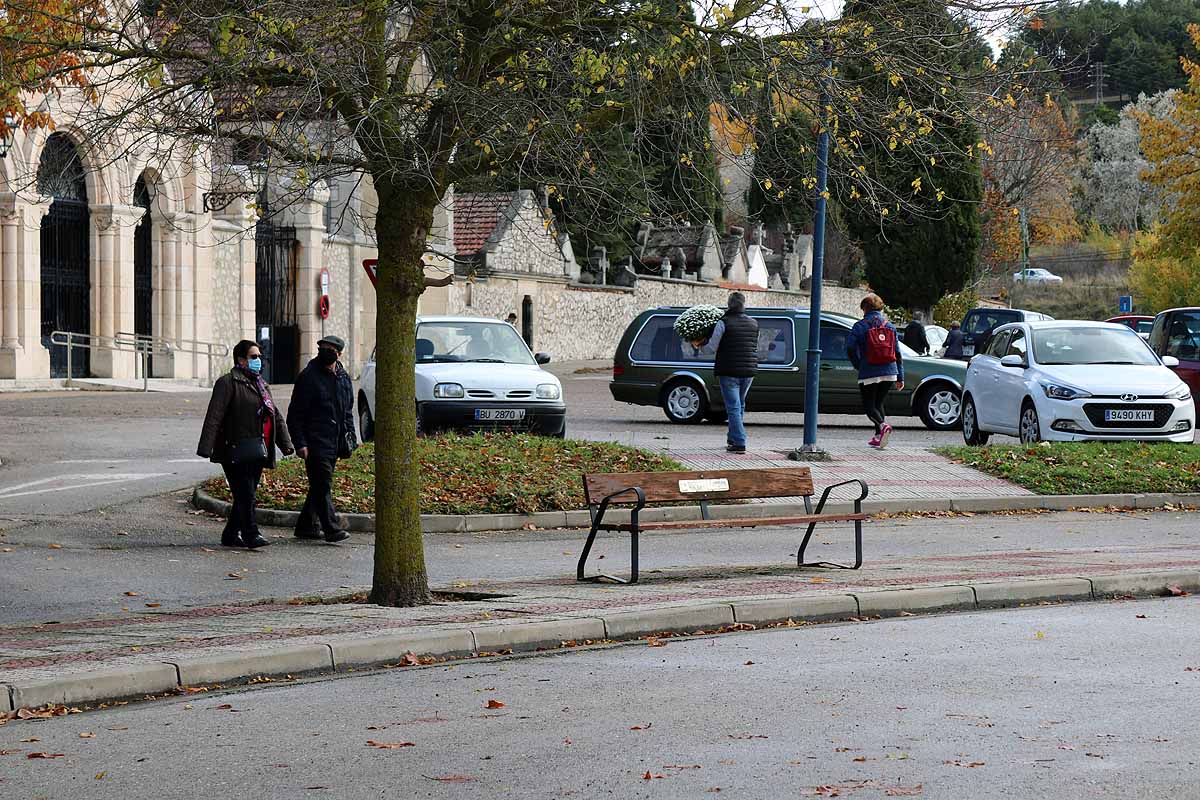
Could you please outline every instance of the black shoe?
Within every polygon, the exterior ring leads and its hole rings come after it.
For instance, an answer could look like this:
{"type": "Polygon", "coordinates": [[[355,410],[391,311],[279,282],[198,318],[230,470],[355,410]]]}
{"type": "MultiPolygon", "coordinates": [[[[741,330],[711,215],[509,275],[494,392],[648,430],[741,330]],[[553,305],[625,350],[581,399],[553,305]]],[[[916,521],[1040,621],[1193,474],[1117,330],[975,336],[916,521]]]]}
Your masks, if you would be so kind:
{"type": "Polygon", "coordinates": [[[318,531],[310,530],[297,530],[293,533],[295,538],[305,540],[317,540],[322,538],[322,534],[318,531]]]}
{"type": "Polygon", "coordinates": [[[244,546],[241,536],[240,531],[235,531],[231,532],[222,532],[221,545],[224,547],[239,548],[244,546]]]}
{"type": "Polygon", "coordinates": [[[258,533],[252,535],[243,537],[244,546],[249,549],[257,549],[268,545],[271,543],[260,534],[258,533]]]}
{"type": "Polygon", "coordinates": [[[346,540],[350,535],[346,530],[336,530],[335,531],[324,534],[324,541],[327,543],[337,543],[346,540]]]}
{"type": "Polygon", "coordinates": [[[727,448],[727,452],[734,453],[746,453],[746,446],[728,445],[727,448]]]}

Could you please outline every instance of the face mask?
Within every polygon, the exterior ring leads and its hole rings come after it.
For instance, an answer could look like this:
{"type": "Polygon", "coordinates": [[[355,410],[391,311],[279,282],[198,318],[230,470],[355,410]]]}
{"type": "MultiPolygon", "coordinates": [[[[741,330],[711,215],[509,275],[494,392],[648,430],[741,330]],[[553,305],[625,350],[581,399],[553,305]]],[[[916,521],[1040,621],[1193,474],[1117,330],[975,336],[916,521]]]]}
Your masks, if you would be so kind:
{"type": "Polygon", "coordinates": [[[322,348],[318,350],[317,357],[318,362],[324,366],[331,366],[338,358],[338,353],[332,349],[326,348],[322,348]]]}
{"type": "Polygon", "coordinates": [[[261,358],[254,358],[248,359],[247,366],[248,370],[254,373],[261,373],[262,369],[262,363],[261,358]]]}

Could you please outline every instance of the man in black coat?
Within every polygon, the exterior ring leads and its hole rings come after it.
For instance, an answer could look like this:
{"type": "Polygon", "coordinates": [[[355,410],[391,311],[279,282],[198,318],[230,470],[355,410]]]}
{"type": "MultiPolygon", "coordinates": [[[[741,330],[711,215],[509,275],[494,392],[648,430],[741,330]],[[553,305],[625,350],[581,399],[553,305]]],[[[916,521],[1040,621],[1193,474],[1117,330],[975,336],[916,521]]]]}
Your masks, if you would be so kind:
{"type": "Polygon", "coordinates": [[[744,416],[746,399],[758,367],[758,323],[745,313],[745,296],[738,291],[729,296],[726,313],[715,327],[708,341],[715,353],[714,372],[718,379],[728,421],[727,452],[746,453],[747,437],[744,427],[744,416]]]}
{"type": "Polygon", "coordinates": [[[336,459],[349,457],[357,445],[353,417],[353,391],[351,379],[338,360],[346,345],[339,336],[327,336],[318,341],[318,355],[308,363],[295,382],[287,416],[287,426],[298,456],[305,460],[309,489],[306,501],[295,530],[295,537],[302,539],[324,539],[328,544],[348,539],[348,533],[337,526],[331,491],[336,459]]]}
{"type": "Polygon", "coordinates": [[[916,312],[913,319],[905,328],[903,336],[903,343],[913,350],[919,355],[926,355],[929,351],[929,345],[921,312],[916,312]]]}

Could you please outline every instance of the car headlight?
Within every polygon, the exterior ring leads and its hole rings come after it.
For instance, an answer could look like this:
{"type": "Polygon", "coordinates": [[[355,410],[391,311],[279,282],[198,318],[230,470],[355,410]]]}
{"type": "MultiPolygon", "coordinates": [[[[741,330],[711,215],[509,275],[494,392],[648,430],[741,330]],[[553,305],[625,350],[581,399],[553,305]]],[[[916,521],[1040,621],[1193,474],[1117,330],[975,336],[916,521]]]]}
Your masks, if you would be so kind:
{"type": "Polygon", "coordinates": [[[1172,391],[1165,393],[1167,398],[1178,400],[1185,400],[1190,399],[1191,395],[1190,389],[1186,384],[1182,383],[1172,391]]]}
{"type": "Polygon", "coordinates": [[[557,384],[541,384],[536,387],[536,398],[541,399],[552,400],[559,399],[561,391],[557,384]]]}
{"type": "Polygon", "coordinates": [[[1064,400],[1069,400],[1090,397],[1090,393],[1073,387],[1062,385],[1047,383],[1043,383],[1042,387],[1045,394],[1049,399],[1064,400]]]}
{"type": "Polygon", "coordinates": [[[463,385],[455,383],[437,383],[434,388],[434,398],[463,398],[465,395],[463,385]]]}

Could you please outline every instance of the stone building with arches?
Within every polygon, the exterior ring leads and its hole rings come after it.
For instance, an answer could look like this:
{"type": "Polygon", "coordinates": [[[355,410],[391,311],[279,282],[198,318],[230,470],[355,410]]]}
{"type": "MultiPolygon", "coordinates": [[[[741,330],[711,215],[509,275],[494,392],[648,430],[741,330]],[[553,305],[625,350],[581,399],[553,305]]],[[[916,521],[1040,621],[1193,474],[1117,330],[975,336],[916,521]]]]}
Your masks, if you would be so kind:
{"type": "MultiPolygon", "coordinates": [[[[315,350],[318,337],[335,332],[349,343],[344,359],[354,372],[374,343],[374,291],[359,263],[376,255],[369,231],[372,195],[369,185],[353,179],[294,190],[285,179],[272,178],[256,197],[245,168],[209,168],[200,155],[159,163],[141,156],[137,144],[115,149],[88,140],[66,106],[56,115],[57,129],[17,133],[8,155],[0,161],[0,380],[32,381],[67,377],[66,349],[50,340],[55,330],[90,335],[98,343],[126,334],[149,336],[169,345],[169,352],[152,357],[152,377],[209,382],[229,367],[224,358],[211,366],[195,342],[231,345],[241,338],[263,339],[273,382],[289,382],[315,350]],[[329,270],[330,317],[320,318],[321,271],[329,270]],[[214,185],[234,202],[208,203],[214,185]]],[[[134,352],[98,347],[72,350],[71,371],[74,377],[133,378],[138,370],[134,352]]]]}

